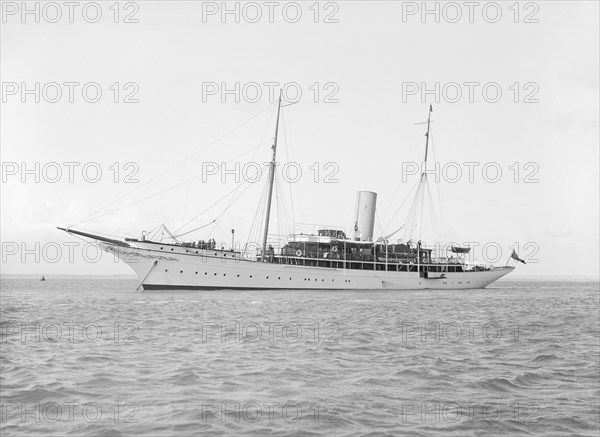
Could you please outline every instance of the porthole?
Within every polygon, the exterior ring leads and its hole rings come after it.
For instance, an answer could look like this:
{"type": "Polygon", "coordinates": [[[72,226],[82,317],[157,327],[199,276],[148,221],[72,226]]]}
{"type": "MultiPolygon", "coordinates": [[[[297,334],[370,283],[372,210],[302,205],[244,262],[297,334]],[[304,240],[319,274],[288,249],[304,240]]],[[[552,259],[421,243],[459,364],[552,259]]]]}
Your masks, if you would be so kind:
{"type": "Polygon", "coordinates": [[[278,280],[282,279],[280,278],[282,277],[278,277],[278,280]]]}
{"type": "Polygon", "coordinates": [[[163,250],[163,247],[160,247],[161,250],[163,250]]]}
{"type": "Polygon", "coordinates": [[[197,275],[198,273],[196,270],[195,274],[197,275]]]}
{"type": "Polygon", "coordinates": [[[266,279],[269,279],[269,276],[266,276],[266,279]]]}
{"type": "Polygon", "coordinates": [[[239,273],[238,275],[237,273],[237,277],[240,277],[239,273]]]}
{"type": "Polygon", "coordinates": [[[203,273],[206,275],[207,275],[207,272],[203,273]]]}
{"type": "Polygon", "coordinates": [[[165,272],[168,272],[168,269],[165,269],[165,272]]]}
{"type": "Polygon", "coordinates": [[[215,276],[218,274],[215,272],[214,275],[215,276]]]}
{"type": "Polygon", "coordinates": [[[223,274],[224,278],[226,275],[227,274],[223,274]]]}
{"type": "Polygon", "coordinates": [[[175,248],[171,248],[171,251],[175,250],[173,249],[175,248]]]}
{"type": "Polygon", "coordinates": [[[252,278],[254,276],[250,275],[249,277],[252,278]]]}
{"type": "Polygon", "coordinates": [[[180,269],[180,273],[183,273],[182,269],[181,271],[180,269]]]}

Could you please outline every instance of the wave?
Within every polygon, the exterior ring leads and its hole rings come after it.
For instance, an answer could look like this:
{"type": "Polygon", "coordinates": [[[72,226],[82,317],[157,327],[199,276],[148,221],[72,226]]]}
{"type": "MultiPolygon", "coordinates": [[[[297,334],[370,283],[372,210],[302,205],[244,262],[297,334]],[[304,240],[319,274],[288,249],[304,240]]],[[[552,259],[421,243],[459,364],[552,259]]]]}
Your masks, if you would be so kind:
{"type": "Polygon", "coordinates": [[[516,385],[508,379],[496,377],[477,382],[477,386],[496,392],[507,392],[516,391],[520,389],[520,387],[516,385]]]}
{"type": "Polygon", "coordinates": [[[542,382],[548,381],[551,379],[548,377],[546,377],[539,374],[530,372],[526,372],[525,374],[519,375],[514,378],[514,382],[518,384],[531,385],[542,382]]]}
{"type": "Polygon", "coordinates": [[[548,354],[543,354],[539,355],[530,362],[546,362],[558,359],[558,357],[554,355],[548,354]]]}
{"type": "Polygon", "coordinates": [[[190,370],[186,370],[170,378],[171,382],[178,385],[189,385],[197,383],[201,378],[194,371],[190,370]]]}

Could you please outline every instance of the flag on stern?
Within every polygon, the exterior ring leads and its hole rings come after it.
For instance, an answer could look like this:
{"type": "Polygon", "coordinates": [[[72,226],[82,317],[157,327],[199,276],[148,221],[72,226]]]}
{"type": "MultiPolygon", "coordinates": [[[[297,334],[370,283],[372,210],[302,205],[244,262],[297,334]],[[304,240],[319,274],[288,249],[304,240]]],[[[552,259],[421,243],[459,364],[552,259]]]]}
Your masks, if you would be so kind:
{"type": "Polygon", "coordinates": [[[511,256],[511,258],[524,264],[526,264],[526,263],[523,259],[519,258],[519,257],[515,250],[513,249],[511,256]]]}

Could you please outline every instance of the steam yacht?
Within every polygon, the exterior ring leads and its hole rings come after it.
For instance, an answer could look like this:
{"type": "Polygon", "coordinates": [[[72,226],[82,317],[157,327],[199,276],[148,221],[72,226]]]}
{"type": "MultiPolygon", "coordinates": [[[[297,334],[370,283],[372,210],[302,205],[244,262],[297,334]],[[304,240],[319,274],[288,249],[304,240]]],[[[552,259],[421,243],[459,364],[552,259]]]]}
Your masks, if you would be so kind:
{"type": "MultiPolygon", "coordinates": [[[[291,233],[281,245],[275,245],[268,240],[276,165],[277,142],[282,104],[281,96],[277,104],[277,117],[267,184],[267,192],[261,243],[250,257],[246,251],[218,246],[214,240],[183,242],[163,225],[163,229],[171,238],[167,241],[155,239],[144,234],[139,238],[116,239],[67,227],[60,229],[68,233],[95,240],[103,250],[116,256],[131,267],[139,279],[142,289],[275,289],[353,290],[466,289],[484,288],[514,270],[514,266],[496,266],[467,262],[467,256],[471,248],[454,245],[427,247],[420,241],[404,241],[390,242],[390,236],[374,237],[377,194],[370,191],[357,192],[353,229],[350,235],[338,228],[324,227],[312,233],[291,233]]],[[[429,146],[432,106],[429,107],[424,160],[426,165],[429,146]]],[[[415,198],[422,198],[427,180],[427,172],[423,171],[415,198]]]]}

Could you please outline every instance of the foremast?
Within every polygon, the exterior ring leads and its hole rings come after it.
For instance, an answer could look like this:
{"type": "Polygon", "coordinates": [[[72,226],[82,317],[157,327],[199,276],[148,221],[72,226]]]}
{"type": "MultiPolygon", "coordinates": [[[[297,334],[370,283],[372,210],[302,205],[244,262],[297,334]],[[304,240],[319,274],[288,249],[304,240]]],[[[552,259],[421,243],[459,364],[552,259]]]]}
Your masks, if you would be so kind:
{"type": "Polygon", "coordinates": [[[281,110],[282,97],[281,90],[278,102],[278,106],[276,122],[274,143],[272,147],[272,159],[270,163],[269,169],[268,192],[265,220],[261,257],[262,263],[267,261],[266,253],[268,234],[271,209],[276,163],[276,157],[278,138],[279,123],[281,110]]]}

